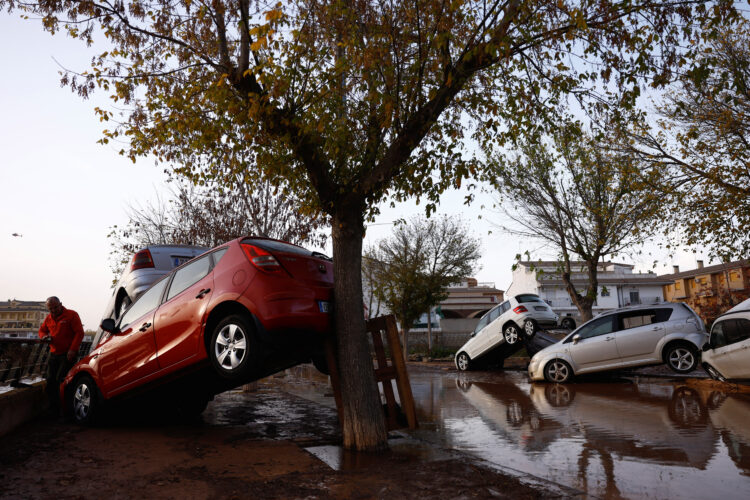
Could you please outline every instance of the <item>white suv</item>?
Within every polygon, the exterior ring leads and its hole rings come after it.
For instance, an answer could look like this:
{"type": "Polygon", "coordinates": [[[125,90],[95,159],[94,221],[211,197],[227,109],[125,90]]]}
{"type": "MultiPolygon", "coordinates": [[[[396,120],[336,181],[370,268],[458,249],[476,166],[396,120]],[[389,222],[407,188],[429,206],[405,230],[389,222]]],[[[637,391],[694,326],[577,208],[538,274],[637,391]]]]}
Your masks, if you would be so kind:
{"type": "Polygon", "coordinates": [[[535,294],[519,294],[500,304],[485,314],[480,320],[470,338],[457,352],[455,359],[456,367],[462,371],[468,370],[483,361],[490,362],[499,361],[521,348],[519,341],[533,336],[538,329],[558,328],[559,316],[551,310],[548,304],[535,294]]]}
{"type": "Polygon", "coordinates": [[[665,363],[676,373],[686,373],[691,371],[698,365],[700,349],[708,339],[702,321],[690,307],[683,303],[662,303],[664,304],[628,307],[602,314],[585,323],[562,340],[541,350],[531,358],[528,370],[531,380],[544,380],[557,383],[567,382],[573,375],[665,363]]]}
{"type": "Polygon", "coordinates": [[[703,354],[702,365],[705,371],[714,379],[723,381],[728,379],[741,380],[750,380],[750,299],[730,310],[715,320],[712,326],[709,341],[703,348],[703,354]]]}

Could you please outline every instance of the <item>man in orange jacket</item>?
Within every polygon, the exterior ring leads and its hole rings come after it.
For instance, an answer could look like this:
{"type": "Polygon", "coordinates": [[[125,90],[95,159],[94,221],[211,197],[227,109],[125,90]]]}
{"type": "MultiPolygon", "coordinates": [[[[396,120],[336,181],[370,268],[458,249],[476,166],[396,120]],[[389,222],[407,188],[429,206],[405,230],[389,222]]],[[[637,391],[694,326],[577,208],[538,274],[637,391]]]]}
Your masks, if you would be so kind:
{"type": "Polygon", "coordinates": [[[42,340],[50,342],[50,356],[47,367],[46,378],[46,390],[52,411],[59,411],[60,398],[59,393],[59,387],[65,376],[73,365],[84,335],[83,328],[79,316],[75,311],[65,308],[57,297],[53,296],[47,299],[46,306],[49,312],[39,329],[39,335],[42,340]]]}

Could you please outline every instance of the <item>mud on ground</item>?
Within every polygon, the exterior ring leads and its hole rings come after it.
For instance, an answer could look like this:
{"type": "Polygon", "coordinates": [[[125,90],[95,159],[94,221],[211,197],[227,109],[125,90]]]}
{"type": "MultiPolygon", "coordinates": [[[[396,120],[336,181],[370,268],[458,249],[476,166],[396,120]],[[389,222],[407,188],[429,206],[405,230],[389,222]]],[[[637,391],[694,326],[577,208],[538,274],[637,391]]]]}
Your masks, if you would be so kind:
{"type": "Polygon", "coordinates": [[[325,498],[510,498],[517,499],[556,498],[567,495],[499,473],[470,458],[449,453],[429,461],[407,454],[392,452],[368,456],[360,465],[335,470],[305,449],[310,447],[341,444],[335,410],[289,394],[271,384],[262,386],[251,392],[230,392],[219,396],[198,420],[178,422],[170,415],[154,415],[147,412],[111,415],[107,423],[94,428],[81,428],[48,416],[28,423],[0,441],[0,498],[36,499],[85,498],[181,498],[243,498],[262,499],[325,498]]]}

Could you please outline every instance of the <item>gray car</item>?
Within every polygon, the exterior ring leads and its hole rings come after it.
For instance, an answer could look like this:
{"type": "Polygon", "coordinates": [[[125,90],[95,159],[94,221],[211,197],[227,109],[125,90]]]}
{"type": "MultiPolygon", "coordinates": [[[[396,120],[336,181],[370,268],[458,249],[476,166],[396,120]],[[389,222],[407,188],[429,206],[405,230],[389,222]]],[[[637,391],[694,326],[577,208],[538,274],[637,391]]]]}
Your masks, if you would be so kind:
{"type": "Polygon", "coordinates": [[[543,349],[531,358],[528,370],[531,380],[546,380],[550,382],[560,383],[568,381],[572,376],[587,373],[665,363],[676,373],[689,373],[699,364],[699,353],[708,338],[702,320],[690,307],[683,303],[664,303],[656,305],[626,307],[600,315],[583,324],[559,342],[543,349]]]}

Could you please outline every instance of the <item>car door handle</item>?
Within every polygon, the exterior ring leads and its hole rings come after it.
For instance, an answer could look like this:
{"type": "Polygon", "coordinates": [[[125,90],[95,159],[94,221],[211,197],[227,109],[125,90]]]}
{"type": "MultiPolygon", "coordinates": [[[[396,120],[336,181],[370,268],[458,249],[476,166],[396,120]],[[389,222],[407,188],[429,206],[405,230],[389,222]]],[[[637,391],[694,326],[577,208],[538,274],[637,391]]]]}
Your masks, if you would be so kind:
{"type": "Polygon", "coordinates": [[[609,337],[604,340],[608,342],[615,339],[614,338],[614,337],[609,337]]]}
{"type": "Polygon", "coordinates": [[[196,295],[195,299],[200,299],[202,298],[212,290],[210,288],[206,288],[206,289],[201,290],[198,295],[196,295]]]}
{"type": "Polygon", "coordinates": [[[139,331],[144,332],[153,324],[147,322],[145,323],[143,323],[139,330],[139,331]]]}
{"type": "Polygon", "coordinates": [[[661,328],[657,326],[658,327],[654,327],[653,326],[652,331],[659,331],[661,328]]]}

